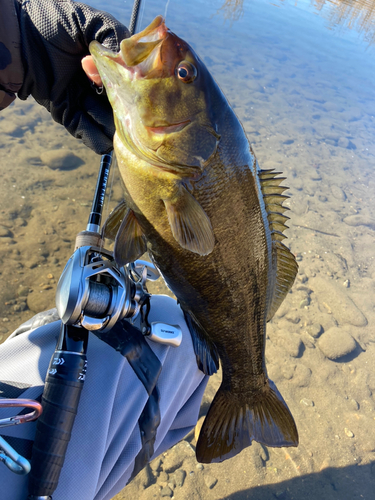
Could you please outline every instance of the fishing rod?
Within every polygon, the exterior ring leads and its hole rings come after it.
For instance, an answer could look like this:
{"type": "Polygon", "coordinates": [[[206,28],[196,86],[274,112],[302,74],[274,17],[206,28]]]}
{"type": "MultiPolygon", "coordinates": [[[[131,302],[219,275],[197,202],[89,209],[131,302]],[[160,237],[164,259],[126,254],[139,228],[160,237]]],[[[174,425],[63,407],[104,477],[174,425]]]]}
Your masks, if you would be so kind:
{"type": "MultiPolygon", "coordinates": [[[[102,156],[91,210],[86,230],[78,234],[76,240],[75,251],[65,267],[58,284],[56,294],[56,305],[62,321],[59,338],[47,372],[42,400],[43,411],[37,422],[36,434],[33,446],[29,483],[28,500],[50,500],[57,487],[71,435],[86,374],[88,337],[89,331],[100,329],[106,331],[113,327],[119,319],[137,314],[141,305],[132,300],[135,294],[139,299],[148,295],[144,289],[145,279],[153,277],[153,271],[143,266],[141,271],[133,264],[133,275],[138,276],[133,285],[127,275],[127,271],[117,269],[112,254],[102,249],[103,241],[100,232],[100,226],[106,189],[112,161],[112,152],[102,156]]],[[[134,0],[129,29],[131,37],[135,32],[141,0],[134,0]]],[[[154,280],[158,277],[154,270],[154,280]]]]}

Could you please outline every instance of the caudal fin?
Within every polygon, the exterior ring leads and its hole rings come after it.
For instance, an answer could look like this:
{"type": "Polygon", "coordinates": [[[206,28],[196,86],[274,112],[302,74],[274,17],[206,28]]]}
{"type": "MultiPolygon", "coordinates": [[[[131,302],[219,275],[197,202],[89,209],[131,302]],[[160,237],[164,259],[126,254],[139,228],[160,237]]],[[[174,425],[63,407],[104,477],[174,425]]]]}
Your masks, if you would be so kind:
{"type": "Polygon", "coordinates": [[[261,393],[254,394],[253,400],[243,401],[236,395],[220,388],[213,401],[203,424],[196,447],[196,455],[198,462],[205,463],[220,462],[234,456],[251,444],[253,440],[270,447],[285,447],[298,445],[298,432],[293,418],[285,402],[274,384],[270,380],[261,393]]]}

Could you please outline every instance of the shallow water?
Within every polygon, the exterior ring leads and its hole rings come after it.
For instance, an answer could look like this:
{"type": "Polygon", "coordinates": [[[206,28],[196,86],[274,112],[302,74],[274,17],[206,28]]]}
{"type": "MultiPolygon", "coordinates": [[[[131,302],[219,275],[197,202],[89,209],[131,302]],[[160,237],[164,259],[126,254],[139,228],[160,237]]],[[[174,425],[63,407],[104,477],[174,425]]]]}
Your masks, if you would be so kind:
{"type": "MultiPolygon", "coordinates": [[[[191,44],[206,63],[241,120],[256,153],[261,168],[275,168],[286,175],[291,197],[288,203],[291,209],[287,243],[299,261],[300,269],[293,289],[269,326],[266,355],[269,374],[285,398],[295,418],[301,441],[297,449],[266,449],[256,444],[228,462],[198,468],[192,455],[193,435],[136,479],[117,498],[155,498],[172,493],[176,469],[187,473],[183,486],[174,487],[174,498],[235,499],[371,499],[375,486],[375,372],[375,269],[373,245],[375,233],[374,182],[375,150],[374,33],[373,2],[246,1],[228,2],[222,10],[223,0],[181,2],[169,0],[166,25],[191,44]],[[346,350],[352,352],[332,360],[346,350]]],[[[78,143],[50,120],[48,114],[31,101],[19,102],[0,114],[0,145],[2,156],[0,195],[0,242],[1,248],[0,335],[4,339],[19,324],[36,312],[53,306],[56,281],[73,248],[76,233],[85,228],[100,159],[78,143]],[[73,152],[79,159],[70,171],[46,167],[46,150],[73,152]]],[[[139,28],[145,27],[158,14],[164,14],[167,2],[145,1],[139,28]]],[[[129,20],[132,2],[110,1],[105,7],[125,23],[129,20]]],[[[202,407],[203,416],[220,380],[213,376],[202,407]]],[[[114,176],[110,206],[121,200],[121,188],[114,176]]]]}

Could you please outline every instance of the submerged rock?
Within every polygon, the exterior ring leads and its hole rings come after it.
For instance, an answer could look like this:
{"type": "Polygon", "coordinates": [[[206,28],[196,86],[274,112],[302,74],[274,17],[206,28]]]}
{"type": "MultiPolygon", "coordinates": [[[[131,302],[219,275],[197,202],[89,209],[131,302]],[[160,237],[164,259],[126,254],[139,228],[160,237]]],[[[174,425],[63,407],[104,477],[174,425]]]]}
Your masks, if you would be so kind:
{"type": "Polygon", "coordinates": [[[351,215],[347,217],[346,216],[343,220],[347,225],[352,226],[358,226],[362,225],[367,226],[374,230],[375,230],[375,219],[372,218],[367,216],[358,214],[359,215],[351,215]]]}
{"type": "Polygon", "coordinates": [[[323,310],[328,310],[334,317],[339,324],[343,324],[347,323],[356,326],[363,326],[367,325],[367,319],[347,294],[346,289],[342,287],[341,283],[319,277],[316,277],[310,280],[311,287],[316,294],[319,303],[322,307],[323,310]]]}
{"type": "Polygon", "coordinates": [[[323,334],[319,340],[317,344],[325,356],[331,360],[335,360],[340,358],[354,351],[356,347],[356,343],[353,337],[349,333],[342,329],[337,327],[332,327],[323,334]]]}
{"type": "Polygon", "coordinates": [[[306,329],[307,333],[312,337],[314,338],[318,338],[320,335],[322,331],[322,326],[318,323],[313,323],[312,325],[308,325],[306,329]]]}
{"type": "Polygon", "coordinates": [[[80,158],[69,151],[63,150],[51,150],[49,151],[44,151],[40,156],[42,162],[50,168],[54,170],[58,169],[63,170],[71,170],[76,168],[84,164],[81,158],[80,158]]]}
{"type": "Polygon", "coordinates": [[[337,200],[344,201],[346,200],[346,195],[345,193],[339,186],[335,185],[331,185],[331,190],[333,197],[337,199],[337,200]]]}

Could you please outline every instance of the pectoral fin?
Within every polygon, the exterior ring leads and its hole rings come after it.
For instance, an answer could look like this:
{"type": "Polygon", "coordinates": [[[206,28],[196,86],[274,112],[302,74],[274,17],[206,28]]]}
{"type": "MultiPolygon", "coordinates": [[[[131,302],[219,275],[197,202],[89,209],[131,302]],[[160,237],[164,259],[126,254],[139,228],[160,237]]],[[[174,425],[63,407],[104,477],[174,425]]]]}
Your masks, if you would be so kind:
{"type": "Polygon", "coordinates": [[[102,236],[111,240],[115,240],[117,234],[127,211],[127,206],[125,201],[120,202],[112,211],[106,220],[103,226],[102,231],[102,236]]]}
{"type": "Polygon", "coordinates": [[[163,200],[166,208],[169,222],[174,238],[183,248],[200,255],[207,255],[212,252],[215,244],[215,238],[209,218],[201,206],[194,197],[189,193],[185,187],[181,186],[178,194],[174,200],[163,200]]]}
{"type": "Polygon", "coordinates": [[[115,261],[120,267],[130,262],[133,262],[147,251],[146,239],[133,211],[131,209],[127,209],[124,217],[119,228],[115,239],[114,252],[115,261]]]}

